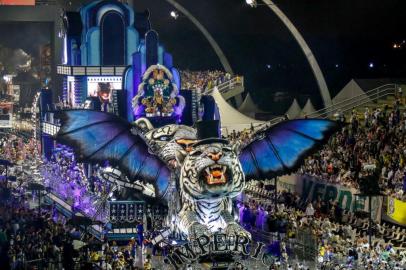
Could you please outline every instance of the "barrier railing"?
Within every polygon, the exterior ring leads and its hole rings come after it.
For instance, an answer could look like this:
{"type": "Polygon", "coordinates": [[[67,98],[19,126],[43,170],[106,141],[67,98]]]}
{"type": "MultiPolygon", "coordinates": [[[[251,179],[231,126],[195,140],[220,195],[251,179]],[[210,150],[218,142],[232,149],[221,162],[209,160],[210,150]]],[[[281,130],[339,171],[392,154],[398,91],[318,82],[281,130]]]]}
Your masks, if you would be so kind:
{"type": "Polygon", "coordinates": [[[310,114],[306,117],[313,118],[326,118],[331,116],[335,113],[339,111],[342,113],[344,113],[353,109],[364,105],[369,103],[378,101],[378,100],[386,97],[391,95],[395,95],[397,90],[397,84],[386,84],[361,94],[344,100],[310,114]]]}
{"type": "Polygon", "coordinates": [[[215,87],[217,87],[218,91],[223,94],[226,93],[231,90],[234,89],[235,86],[240,86],[244,87],[244,77],[240,76],[235,76],[229,80],[218,85],[212,88],[205,91],[204,94],[210,94],[213,92],[215,87]]]}
{"type": "Polygon", "coordinates": [[[271,126],[276,125],[276,124],[285,120],[285,117],[283,116],[279,116],[281,117],[277,117],[273,118],[266,122],[259,124],[255,125],[254,128],[255,132],[260,132],[266,129],[271,126]]]}
{"type": "Polygon", "coordinates": [[[315,235],[307,231],[300,229],[295,229],[294,232],[295,238],[290,238],[286,236],[286,233],[268,232],[263,231],[256,229],[249,230],[254,241],[266,243],[268,245],[273,243],[276,241],[280,241],[284,242],[286,247],[290,252],[289,257],[289,262],[295,259],[299,259],[303,261],[311,261],[315,262],[318,251],[318,243],[315,235]]]}
{"type": "MultiPolygon", "coordinates": [[[[361,94],[342,101],[334,104],[331,106],[321,109],[306,116],[309,118],[327,118],[332,116],[339,111],[342,113],[344,113],[358,107],[368,104],[372,102],[376,102],[380,99],[384,98],[388,96],[392,96],[396,95],[398,88],[397,84],[386,84],[379,87],[373,89],[361,94]]],[[[286,118],[282,117],[276,117],[267,122],[260,125],[256,127],[256,131],[260,131],[268,126],[272,126],[284,120],[286,118]]]]}
{"type": "MultiPolygon", "coordinates": [[[[378,100],[392,95],[396,95],[397,89],[398,89],[397,84],[386,84],[351,98],[344,100],[333,105],[322,109],[308,115],[306,116],[309,118],[326,118],[330,117],[339,110],[342,114],[355,108],[378,100]]],[[[262,124],[258,125],[254,127],[257,132],[262,130],[268,127],[268,126],[272,126],[286,119],[282,116],[280,117],[276,117],[262,124]]]]}

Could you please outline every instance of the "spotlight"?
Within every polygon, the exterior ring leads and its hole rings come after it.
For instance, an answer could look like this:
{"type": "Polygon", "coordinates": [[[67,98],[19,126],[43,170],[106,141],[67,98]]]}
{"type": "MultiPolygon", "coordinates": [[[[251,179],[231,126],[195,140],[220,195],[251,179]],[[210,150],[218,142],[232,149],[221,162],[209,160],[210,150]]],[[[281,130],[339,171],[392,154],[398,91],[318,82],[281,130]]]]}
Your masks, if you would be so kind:
{"type": "Polygon", "coordinates": [[[256,7],[257,5],[257,1],[255,0],[245,0],[246,4],[252,7],[256,7]]]}
{"type": "Polygon", "coordinates": [[[179,13],[176,11],[171,11],[170,14],[171,17],[175,19],[177,19],[179,17],[179,13]]]}
{"type": "Polygon", "coordinates": [[[4,74],[3,79],[6,83],[8,83],[12,82],[12,75],[5,75],[4,74]]]}
{"type": "Polygon", "coordinates": [[[374,68],[374,63],[372,62],[370,63],[369,64],[369,68],[374,68]]]}
{"type": "Polygon", "coordinates": [[[113,191],[109,193],[108,198],[112,201],[116,201],[117,200],[115,196],[114,195],[114,191],[113,191]]]}

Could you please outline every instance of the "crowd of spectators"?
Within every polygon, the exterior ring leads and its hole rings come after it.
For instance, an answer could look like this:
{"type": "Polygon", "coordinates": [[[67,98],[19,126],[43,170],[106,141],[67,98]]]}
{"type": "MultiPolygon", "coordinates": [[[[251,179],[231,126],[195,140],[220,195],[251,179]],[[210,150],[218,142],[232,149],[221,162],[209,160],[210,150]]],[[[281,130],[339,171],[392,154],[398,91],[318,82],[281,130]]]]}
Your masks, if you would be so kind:
{"type": "Polygon", "coordinates": [[[46,256],[50,261],[58,259],[62,266],[63,260],[61,251],[63,248],[65,234],[68,235],[68,227],[64,227],[53,222],[50,213],[43,212],[39,213],[30,208],[28,195],[20,189],[19,190],[13,189],[11,185],[5,181],[0,181],[1,189],[3,196],[0,197],[1,202],[0,209],[0,250],[1,262],[0,269],[24,269],[24,263],[31,263],[40,264],[44,270],[43,260],[46,256]]]}
{"type": "MultiPolygon", "coordinates": [[[[299,169],[298,173],[305,174],[315,177],[319,180],[351,188],[360,189],[360,179],[378,170],[380,175],[379,184],[384,194],[401,200],[406,201],[406,112],[402,107],[400,99],[397,99],[390,109],[389,105],[371,110],[367,107],[363,113],[353,110],[348,121],[342,113],[337,114],[338,121],[349,122],[337,133],[331,139],[320,151],[306,159],[305,164],[299,169]]],[[[253,127],[240,131],[232,131],[227,138],[233,143],[239,143],[242,147],[253,140],[257,131],[253,127]]]]}
{"type": "Polygon", "coordinates": [[[379,225],[375,224],[375,233],[371,247],[368,242],[367,230],[359,224],[367,225],[367,219],[363,217],[357,218],[350,213],[341,209],[338,205],[333,203],[322,206],[319,200],[313,204],[303,202],[298,195],[287,191],[279,191],[277,197],[277,207],[273,199],[275,194],[262,184],[252,183],[246,190],[245,194],[239,203],[239,217],[242,225],[250,231],[260,231],[266,233],[279,233],[280,239],[287,242],[293,239],[315,239],[318,244],[314,247],[307,243],[306,249],[315,249],[314,254],[317,259],[319,266],[325,269],[333,269],[334,266],[343,267],[334,269],[402,269],[406,264],[406,252],[396,247],[390,242],[386,242],[381,236],[378,229],[379,225]],[[355,222],[350,223],[349,218],[354,218],[355,222]],[[300,235],[307,235],[311,237],[297,237],[300,235]]]}
{"type": "Polygon", "coordinates": [[[229,135],[228,133],[227,139],[231,142],[229,143],[233,145],[235,144],[239,144],[241,148],[242,147],[252,141],[255,131],[254,126],[249,127],[251,128],[247,128],[241,131],[237,131],[233,130],[229,135]]]}
{"type": "Polygon", "coordinates": [[[10,133],[1,133],[0,146],[0,159],[5,159],[17,164],[25,160],[30,160],[34,159],[36,148],[36,144],[34,140],[30,138],[24,138],[16,134],[10,133]]]}
{"type": "Polygon", "coordinates": [[[304,166],[300,169],[300,173],[314,176],[324,181],[348,187],[359,188],[359,180],[369,172],[377,170],[381,173],[379,181],[381,188],[385,194],[406,201],[406,111],[401,109],[400,99],[397,99],[391,110],[387,104],[383,109],[377,108],[371,112],[367,107],[362,115],[354,109],[349,120],[349,124],[336,134],[322,150],[307,159],[304,166]]]}
{"type": "Polygon", "coordinates": [[[210,71],[212,70],[202,71],[195,71],[185,70],[180,72],[182,83],[182,89],[197,90],[206,91],[204,90],[209,90],[216,86],[225,82],[231,79],[231,75],[223,71],[218,70],[210,71]]]}
{"type": "Polygon", "coordinates": [[[106,217],[105,202],[108,198],[114,187],[111,182],[103,181],[94,173],[90,178],[86,177],[84,165],[77,162],[71,149],[62,145],[58,145],[49,160],[44,160],[40,170],[43,178],[44,185],[49,188],[52,192],[72,206],[72,212],[79,211],[101,221],[105,221],[106,217]]]}
{"type": "MultiPolygon", "coordinates": [[[[0,202],[0,269],[4,270],[11,269],[63,269],[67,270],[80,269],[97,269],[116,270],[139,269],[152,270],[152,264],[151,255],[146,254],[147,248],[152,248],[149,233],[142,237],[118,244],[114,241],[100,241],[88,234],[57,212],[55,206],[48,207],[39,212],[30,205],[30,198],[29,193],[14,189],[4,181],[0,181],[0,202]],[[141,254],[142,245],[146,247],[141,254]],[[8,191],[8,196],[3,195],[8,191]],[[139,268],[141,264],[144,268],[139,268]]],[[[142,223],[138,223],[137,230],[143,235],[142,223]]],[[[158,248],[152,251],[156,255],[161,254],[158,248]]]]}
{"type": "MultiPolygon", "coordinates": [[[[18,176],[15,182],[7,181],[5,175],[5,167],[0,166],[0,252],[6,260],[1,260],[0,269],[109,269],[116,270],[139,269],[153,269],[151,255],[164,255],[168,253],[169,246],[161,245],[152,246],[151,240],[157,233],[158,220],[147,219],[147,231],[144,232],[142,222],[138,224],[136,238],[128,242],[122,241],[118,243],[111,241],[101,242],[84,233],[68,219],[58,212],[55,205],[48,205],[41,203],[42,212],[39,216],[37,209],[33,209],[33,202],[37,202],[38,196],[37,191],[31,192],[26,189],[33,180],[32,174],[20,173],[24,169],[33,170],[33,161],[37,158],[32,153],[31,139],[24,139],[19,135],[8,134],[0,139],[1,146],[0,159],[6,159],[18,164],[14,164],[8,171],[8,175],[18,176]]],[[[85,213],[96,219],[104,217],[105,212],[96,212],[101,198],[106,198],[114,188],[110,183],[100,180],[95,172],[88,180],[84,175],[84,169],[83,164],[77,163],[71,149],[61,145],[57,145],[50,159],[42,161],[35,167],[39,167],[45,186],[64,201],[72,206],[72,213],[85,213]]],[[[106,225],[103,229],[103,234],[112,228],[106,225]]]]}

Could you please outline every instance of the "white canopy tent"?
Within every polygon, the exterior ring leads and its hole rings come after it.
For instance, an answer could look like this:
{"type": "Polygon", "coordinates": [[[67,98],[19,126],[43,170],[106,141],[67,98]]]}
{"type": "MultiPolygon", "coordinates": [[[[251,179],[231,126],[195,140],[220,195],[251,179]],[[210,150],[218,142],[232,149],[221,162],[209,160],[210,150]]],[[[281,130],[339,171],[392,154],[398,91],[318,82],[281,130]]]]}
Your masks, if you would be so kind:
{"type": "Polygon", "coordinates": [[[254,102],[249,92],[241,105],[237,110],[248,116],[254,118],[256,113],[264,113],[266,112],[262,110],[258,108],[258,107],[254,102]]]}
{"type": "Polygon", "coordinates": [[[222,130],[224,135],[230,134],[233,130],[237,131],[241,131],[250,128],[252,124],[255,127],[264,123],[266,123],[246,116],[238,111],[229,104],[227,102],[222,96],[218,90],[216,86],[211,95],[212,95],[218,107],[221,119],[220,119],[222,130]]]}
{"type": "Polygon", "coordinates": [[[311,98],[309,98],[306,103],[300,114],[301,116],[305,116],[314,113],[316,111],[310,99],[311,98]]]}
{"type": "Polygon", "coordinates": [[[301,111],[302,111],[298,102],[295,98],[286,113],[290,119],[294,119],[301,115],[301,111]]]}
{"type": "MultiPolygon", "coordinates": [[[[333,104],[343,103],[344,102],[349,101],[354,98],[361,99],[362,97],[362,101],[363,103],[367,102],[371,102],[371,101],[365,92],[357,81],[357,80],[352,79],[333,99],[333,104]]],[[[354,106],[358,105],[359,104],[354,104],[354,106]]],[[[370,89],[366,89],[369,90],[374,89],[372,88],[370,89]]]]}

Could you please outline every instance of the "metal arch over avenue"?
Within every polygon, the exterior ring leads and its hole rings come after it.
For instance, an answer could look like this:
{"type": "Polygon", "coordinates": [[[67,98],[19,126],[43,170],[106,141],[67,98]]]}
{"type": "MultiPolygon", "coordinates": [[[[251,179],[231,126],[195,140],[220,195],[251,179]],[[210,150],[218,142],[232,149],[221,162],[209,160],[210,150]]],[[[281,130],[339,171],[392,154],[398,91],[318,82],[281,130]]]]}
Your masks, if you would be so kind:
{"type": "MultiPolygon", "coordinates": [[[[297,41],[303,52],[311,68],[317,82],[322,99],[325,107],[328,107],[332,105],[332,101],[328,87],[322,72],[318,63],[315,57],[310,48],[298,30],[284,13],[277,7],[275,3],[270,0],[262,0],[264,4],[268,6],[278,17],[284,24],[297,41]]],[[[208,31],[186,8],[181,5],[175,0],[165,0],[169,3],[183,14],[198,28],[208,41],[217,55],[222,65],[226,72],[233,74],[232,68],[227,58],[222,50],[218,44],[212,36],[208,31]]]]}
{"type": "Polygon", "coordinates": [[[217,55],[222,65],[226,72],[231,73],[229,74],[234,75],[233,69],[232,68],[227,58],[217,42],[215,40],[211,34],[209,32],[191,13],[185,8],[176,1],[174,0],[165,0],[187,17],[201,32],[205,37],[217,55]]]}
{"type": "Polygon", "coordinates": [[[323,99],[324,107],[330,107],[332,104],[332,100],[325,79],[317,61],[315,57],[310,48],[298,30],[285,14],[276,5],[273,1],[269,0],[262,0],[279,18],[285,25],[289,30],[296,40],[301,48],[311,68],[317,82],[322,99],[323,99]]]}

